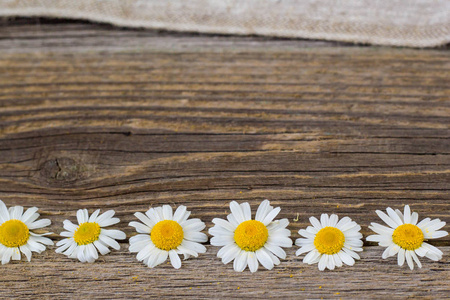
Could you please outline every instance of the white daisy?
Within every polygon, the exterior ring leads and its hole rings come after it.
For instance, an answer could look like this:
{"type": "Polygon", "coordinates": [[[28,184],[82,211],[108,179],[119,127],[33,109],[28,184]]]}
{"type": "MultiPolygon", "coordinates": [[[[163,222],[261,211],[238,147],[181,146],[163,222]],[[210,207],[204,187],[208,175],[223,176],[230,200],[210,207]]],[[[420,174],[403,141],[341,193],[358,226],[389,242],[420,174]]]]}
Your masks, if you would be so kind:
{"type": "Polygon", "coordinates": [[[21,206],[10,207],[8,210],[4,203],[0,199],[0,256],[2,264],[6,264],[10,262],[10,260],[21,260],[21,252],[25,255],[28,261],[31,261],[32,252],[42,253],[46,248],[45,245],[53,245],[52,241],[44,236],[52,233],[40,234],[36,234],[30,230],[39,229],[50,225],[51,221],[47,219],[36,220],[39,218],[38,208],[34,207],[29,208],[23,214],[23,207],[21,206]]]}
{"type": "Polygon", "coordinates": [[[183,254],[185,260],[191,256],[197,257],[199,253],[206,253],[206,247],[199,243],[207,242],[207,235],[201,232],[206,226],[199,218],[188,219],[191,212],[186,210],[186,206],[179,206],[174,213],[170,205],[164,205],[161,207],[151,208],[144,214],[137,212],[134,215],[144,223],[136,222],[130,222],[129,225],[136,228],[136,230],[139,234],[129,239],[130,245],[129,250],[133,253],[137,253],[137,259],[152,268],[164,262],[169,258],[173,267],[177,269],[181,267],[181,261],[178,254],[183,254]]]}
{"type": "Polygon", "coordinates": [[[344,264],[352,266],[355,262],[355,259],[360,259],[359,255],[355,252],[361,252],[363,243],[361,240],[362,234],[358,231],[362,228],[348,217],[344,217],[339,221],[338,216],[334,214],[330,216],[327,214],[322,214],[320,220],[314,217],[310,217],[310,221],[313,226],[308,226],[305,231],[304,229],[299,230],[299,234],[306,238],[300,238],[296,240],[295,245],[302,247],[295,252],[297,256],[303,253],[309,252],[303,259],[303,263],[313,264],[318,263],[319,270],[322,271],[326,268],[332,270],[336,267],[340,267],[344,264]]]}
{"type": "Polygon", "coordinates": [[[216,225],[209,229],[209,233],[214,236],[211,239],[211,245],[218,246],[224,246],[218,251],[217,255],[225,265],[234,260],[234,270],[241,273],[248,265],[251,272],[256,272],[260,263],[267,269],[271,270],[276,265],[280,264],[279,258],[286,259],[286,252],[280,247],[291,247],[290,231],[286,228],[289,223],[287,219],[273,221],[280,211],[280,207],[273,208],[268,200],[264,200],[259,206],[255,216],[255,220],[252,220],[251,209],[249,203],[238,204],[235,200],[230,203],[231,214],[227,216],[228,221],[218,218],[211,220],[216,225]]]}
{"type": "Polygon", "coordinates": [[[423,241],[430,239],[440,238],[448,235],[448,232],[438,230],[447,224],[439,219],[424,218],[421,222],[417,223],[419,215],[415,212],[411,213],[409,205],[405,205],[403,215],[399,209],[394,210],[388,206],[387,211],[387,216],[384,212],[377,210],[376,213],[389,227],[384,226],[376,223],[371,223],[370,229],[378,234],[366,237],[367,241],[378,242],[379,246],[387,247],[383,253],[381,258],[385,259],[391,256],[398,254],[398,265],[402,266],[405,260],[412,271],[414,268],[413,259],[421,269],[421,263],[417,256],[426,257],[434,261],[439,261],[444,253],[437,248],[423,241]]]}
{"type": "Polygon", "coordinates": [[[67,220],[63,221],[64,227],[67,231],[63,231],[60,235],[66,237],[55,244],[60,248],[55,249],[57,253],[61,253],[71,258],[75,258],[82,262],[86,262],[93,263],[98,257],[98,252],[104,255],[110,252],[109,247],[119,251],[120,246],[116,239],[122,240],[126,238],[125,233],[119,230],[106,229],[102,228],[121,222],[118,218],[114,218],[115,210],[109,210],[100,215],[100,209],[97,210],[89,217],[87,209],[79,209],[77,213],[78,226],[67,220]]]}

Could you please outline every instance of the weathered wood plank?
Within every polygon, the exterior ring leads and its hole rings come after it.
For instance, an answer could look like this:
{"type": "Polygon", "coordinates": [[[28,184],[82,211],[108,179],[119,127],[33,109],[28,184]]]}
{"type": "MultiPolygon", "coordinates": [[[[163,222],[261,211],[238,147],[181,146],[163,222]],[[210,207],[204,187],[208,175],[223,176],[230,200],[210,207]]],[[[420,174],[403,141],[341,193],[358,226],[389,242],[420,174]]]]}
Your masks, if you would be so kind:
{"type": "MultiPolygon", "coordinates": [[[[226,217],[230,200],[247,201],[255,208],[262,199],[268,198],[283,209],[279,216],[291,219],[292,238],[298,238],[297,231],[307,225],[309,216],[326,212],[349,216],[361,224],[364,236],[370,235],[369,222],[378,221],[375,210],[409,204],[422,218],[428,216],[449,222],[450,142],[449,51],[361,47],[325,42],[283,40],[249,37],[221,37],[113,29],[108,26],[69,22],[44,21],[38,26],[30,20],[5,23],[0,30],[0,198],[9,205],[39,206],[43,216],[52,218],[52,238],[56,241],[64,219],[73,219],[78,208],[115,209],[122,222],[117,226],[130,237],[134,234],[127,222],[134,220],[133,213],[164,204],[185,205],[210,228],[213,217],[226,217]]],[[[450,240],[449,236],[432,242],[445,252],[441,262],[424,261],[424,268],[413,272],[397,266],[394,259],[381,260],[381,247],[366,242],[362,258],[354,267],[345,267],[333,272],[319,272],[316,266],[306,266],[294,255],[295,247],[288,250],[288,259],[273,270],[238,274],[215,258],[218,249],[208,246],[207,254],[185,262],[181,270],[173,270],[169,265],[149,270],[127,252],[127,243],[122,243],[122,250],[101,258],[95,265],[83,265],[56,254],[52,249],[34,257],[31,263],[20,262],[3,266],[1,298],[22,297],[57,298],[139,298],[151,296],[185,298],[285,297],[316,298],[446,298],[448,294],[450,240]]]]}

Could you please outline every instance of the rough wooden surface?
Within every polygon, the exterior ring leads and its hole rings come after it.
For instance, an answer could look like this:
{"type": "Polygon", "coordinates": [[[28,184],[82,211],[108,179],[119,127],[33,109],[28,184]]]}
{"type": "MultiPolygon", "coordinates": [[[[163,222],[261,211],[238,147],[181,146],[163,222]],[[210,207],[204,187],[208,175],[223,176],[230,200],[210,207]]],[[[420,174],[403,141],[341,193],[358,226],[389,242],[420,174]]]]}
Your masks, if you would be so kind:
{"type": "MultiPolygon", "coordinates": [[[[364,236],[370,234],[368,223],[379,220],[374,211],[389,206],[397,208],[409,203],[422,219],[427,216],[449,222],[450,143],[449,54],[446,50],[419,50],[353,46],[321,42],[187,35],[134,30],[113,29],[108,26],[68,22],[39,22],[35,20],[3,21],[0,34],[0,198],[8,205],[39,206],[43,217],[52,218],[51,232],[60,233],[63,219],[75,220],[76,209],[114,209],[122,220],[118,227],[132,237],[134,229],[127,226],[135,212],[168,203],[174,206],[184,204],[211,227],[213,217],[226,217],[230,200],[249,201],[253,209],[266,197],[282,208],[280,217],[290,219],[293,240],[298,237],[298,230],[307,226],[307,217],[325,212],[349,216],[361,224],[364,236]]],[[[28,263],[23,261],[2,266],[0,298],[145,298],[149,297],[206,298],[258,297],[263,298],[447,298],[448,294],[450,240],[449,236],[431,243],[445,251],[441,262],[422,259],[424,267],[414,271],[396,266],[396,258],[381,260],[382,248],[366,242],[360,259],[354,267],[344,267],[334,271],[319,272],[316,265],[306,266],[294,254],[297,247],[288,250],[288,259],[270,271],[260,269],[256,274],[234,272],[231,265],[224,265],[216,258],[217,248],[208,246],[208,253],[184,262],[181,270],[175,270],[168,264],[149,270],[127,251],[127,242],[122,243],[122,250],[100,258],[95,264],[83,264],[54,253],[54,246],[28,263]]]]}

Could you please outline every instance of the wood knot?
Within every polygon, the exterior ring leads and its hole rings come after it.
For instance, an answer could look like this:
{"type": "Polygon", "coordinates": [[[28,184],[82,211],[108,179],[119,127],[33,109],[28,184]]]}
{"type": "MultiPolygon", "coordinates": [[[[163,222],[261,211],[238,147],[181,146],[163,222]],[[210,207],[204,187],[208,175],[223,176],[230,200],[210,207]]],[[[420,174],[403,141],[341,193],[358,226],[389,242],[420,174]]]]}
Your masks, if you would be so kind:
{"type": "Polygon", "coordinates": [[[41,171],[41,175],[45,178],[50,181],[61,183],[71,183],[75,181],[79,178],[81,171],[80,165],[74,160],[70,158],[65,157],[61,157],[46,161],[42,166],[41,171]]]}

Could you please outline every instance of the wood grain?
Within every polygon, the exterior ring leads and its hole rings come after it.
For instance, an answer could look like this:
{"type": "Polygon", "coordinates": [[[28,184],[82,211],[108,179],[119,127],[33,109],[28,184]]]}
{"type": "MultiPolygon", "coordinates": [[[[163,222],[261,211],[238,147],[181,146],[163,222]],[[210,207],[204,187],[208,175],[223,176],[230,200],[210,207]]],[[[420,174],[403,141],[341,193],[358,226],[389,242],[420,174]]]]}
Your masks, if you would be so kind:
{"type": "MultiPolygon", "coordinates": [[[[378,220],[374,210],[409,205],[422,217],[439,218],[449,223],[450,142],[449,55],[447,50],[419,50],[356,46],[324,42],[199,35],[119,29],[86,23],[20,19],[3,22],[0,32],[0,198],[8,205],[39,206],[43,217],[52,218],[52,238],[57,242],[64,218],[74,221],[77,208],[115,209],[122,222],[116,226],[132,237],[134,230],[126,225],[134,219],[133,213],[164,204],[185,205],[210,228],[213,217],[226,217],[230,200],[248,201],[254,210],[260,201],[267,198],[282,208],[280,218],[289,218],[293,239],[297,238],[299,229],[307,226],[309,216],[331,213],[350,217],[361,224],[364,236],[370,235],[369,223],[378,220]]],[[[184,261],[182,269],[176,270],[167,265],[149,270],[127,251],[127,242],[122,243],[122,250],[103,257],[90,266],[54,253],[54,247],[40,255],[34,255],[31,263],[15,262],[2,267],[0,298],[98,299],[159,297],[188,298],[360,298],[448,298],[450,240],[448,236],[431,242],[445,252],[440,263],[423,259],[423,269],[411,271],[397,266],[394,258],[381,260],[382,248],[366,242],[362,258],[354,267],[344,267],[332,272],[319,272],[316,266],[305,265],[294,255],[296,247],[288,250],[288,259],[271,271],[234,273],[231,265],[224,265],[216,258],[217,248],[208,246],[208,252],[197,259],[184,261]]]]}

